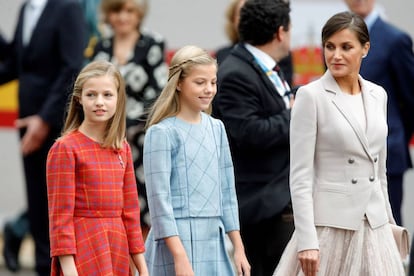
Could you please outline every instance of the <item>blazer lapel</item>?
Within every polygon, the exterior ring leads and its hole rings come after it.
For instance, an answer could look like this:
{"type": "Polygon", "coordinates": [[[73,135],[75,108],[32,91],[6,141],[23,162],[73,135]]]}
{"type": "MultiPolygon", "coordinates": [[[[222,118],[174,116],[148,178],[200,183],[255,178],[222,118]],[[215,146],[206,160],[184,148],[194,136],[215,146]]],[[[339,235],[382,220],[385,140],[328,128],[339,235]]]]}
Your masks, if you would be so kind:
{"type": "Polygon", "coordinates": [[[238,44],[235,49],[235,53],[241,58],[245,60],[256,70],[262,81],[262,83],[266,86],[267,90],[271,95],[271,96],[275,98],[278,104],[280,105],[282,109],[286,109],[286,105],[283,99],[280,95],[275,86],[273,83],[262,69],[255,59],[253,55],[241,44],[238,44]]]}
{"type": "MultiPolygon", "coordinates": [[[[335,94],[332,98],[333,103],[340,112],[345,118],[352,128],[367,154],[371,158],[369,147],[368,139],[367,138],[366,131],[362,129],[361,125],[358,122],[350,106],[346,104],[345,96],[341,91],[339,87],[331,74],[328,70],[323,77],[322,76],[324,85],[326,91],[335,94]]],[[[370,109],[370,103],[366,103],[364,95],[363,94],[364,103],[364,107],[370,109]]],[[[368,121],[367,124],[368,127],[368,121]]]]}
{"type": "Polygon", "coordinates": [[[375,108],[377,99],[375,94],[373,90],[369,86],[365,85],[365,80],[363,80],[360,76],[360,81],[362,89],[363,104],[364,104],[366,119],[367,128],[366,131],[366,135],[368,142],[368,144],[370,144],[369,139],[369,137],[373,137],[375,136],[375,132],[377,132],[375,124],[378,114],[376,113],[377,111],[375,108]]]}

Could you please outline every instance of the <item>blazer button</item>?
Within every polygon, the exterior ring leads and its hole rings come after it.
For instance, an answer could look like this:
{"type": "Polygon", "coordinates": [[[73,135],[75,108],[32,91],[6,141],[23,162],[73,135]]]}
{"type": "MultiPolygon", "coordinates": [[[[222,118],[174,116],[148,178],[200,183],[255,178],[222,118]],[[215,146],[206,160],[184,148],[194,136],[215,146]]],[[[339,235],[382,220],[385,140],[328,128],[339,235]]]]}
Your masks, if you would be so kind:
{"type": "Polygon", "coordinates": [[[354,178],[351,180],[352,184],[355,184],[359,181],[355,178],[354,178]]]}
{"type": "Polygon", "coordinates": [[[376,156],[374,159],[375,164],[378,160],[378,158],[376,156]]]}
{"type": "Polygon", "coordinates": [[[356,161],[352,158],[350,158],[349,160],[348,158],[348,163],[351,164],[352,164],[356,161]]]}
{"type": "Polygon", "coordinates": [[[370,176],[369,179],[369,181],[373,182],[375,179],[375,177],[374,176],[370,176]]]}

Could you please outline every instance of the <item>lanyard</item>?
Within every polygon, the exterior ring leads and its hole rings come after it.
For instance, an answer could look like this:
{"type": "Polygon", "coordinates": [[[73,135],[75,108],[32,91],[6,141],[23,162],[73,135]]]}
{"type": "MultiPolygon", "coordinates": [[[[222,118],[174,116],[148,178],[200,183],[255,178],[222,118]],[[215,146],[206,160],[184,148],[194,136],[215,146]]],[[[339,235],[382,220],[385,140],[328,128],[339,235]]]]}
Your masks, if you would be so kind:
{"type": "Polygon", "coordinates": [[[259,59],[255,57],[255,59],[257,63],[265,74],[268,76],[276,88],[278,92],[283,99],[286,104],[286,105],[289,109],[290,104],[289,103],[290,95],[289,97],[290,88],[288,84],[285,80],[282,80],[278,73],[271,69],[266,68],[266,67],[259,59]]]}

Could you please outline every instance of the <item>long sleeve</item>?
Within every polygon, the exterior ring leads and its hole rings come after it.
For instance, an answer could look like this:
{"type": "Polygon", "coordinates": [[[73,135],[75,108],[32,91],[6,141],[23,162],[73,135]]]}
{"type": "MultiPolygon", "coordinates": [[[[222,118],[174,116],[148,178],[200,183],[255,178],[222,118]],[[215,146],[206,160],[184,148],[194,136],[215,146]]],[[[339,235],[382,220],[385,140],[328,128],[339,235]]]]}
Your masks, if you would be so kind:
{"type": "MultiPolygon", "coordinates": [[[[412,110],[414,107],[414,56],[412,39],[405,33],[399,32],[394,41],[391,49],[398,49],[398,51],[392,51],[392,54],[389,59],[390,63],[390,67],[386,70],[393,72],[392,77],[393,82],[392,85],[392,91],[386,91],[389,93],[393,93],[398,96],[399,104],[403,107],[402,111],[406,132],[407,130],[406,136],[407,142],[411,137],[414,130],[414,121],[412,118],[412,110]]],[[[387,89],[388,85],[383,87],[387,89]]]]}
{"type": "Polygon", "coordinates": [[[228,141],[224,126],[220,121],[221,138],[220,145],[220,177],[222,181],[221,185],[222,189],[223,201],[223,222],[225,227],[225,231],[228,232],[234,230],[239,230],[239,222],[238,205],[236,192],[235,187],[235,182],[233,165],[228,141]]]}
{"type": "Polygon", "coordinates": [[[167,131],[156,125],[153,125],[147,132],[145,136],[143,161],[145,174],[148,201],[151,218],[152,230],[153,228],[155,240],[171,236],[179,235],[173,211],[170,182],[172,163],[171,154],[172,156],[172,146],[167,131]]]}
{"type": "MultiPolygon", "coordinates": [[[[389,198],[388,190],[387,173],[386,167],[387,153],[387,143],[388,142],[384,141],[384,148],[380,151],[379,156],[379,169],[378,167],[379,172],[378,174],[379,176],[382,190],[386,205],[387,215],[390,223],[396,224],[395,223],[395,219],[394,219],[389,198]]],[[[383,91],[385,98],[383,105],[384,116],[386,117],[387,115],[387,95],[385,91],[383,91]]]]}
{"type": "Polygon", "coordinates": [[[130,146],[125,142],[125,151],[126,167],[124,179],[123,195],[124,201],[122,216],[128,238],[128,242],[130,253],[141,253],[145,251],[145,248],[141,230],[140,221],[140,213],[137,189],[132,157],[130,146]]]}
{"type": "Polygon", "coordinates": [[[83,64],[83,52],[86,45],[86,25],[82,11],[78,1],[67,1],[65,6],[61,7],[59,16],[60,22],[55,24],[59,27],[56,36],[59,38],[57,42],[60,64],[59,72],[53,82],[39,114],[44,120],[54,126],[61,126],[63,119],[62,115],[65,108],[68,95],[71,85],[83,64]]]}
{"type": "Polygon", "coordinates": [[[312,91],[308,91],[300,88],[297,93],[295,103],[292,110],[292,116],[290,128],[290,149],[291,155],[290,166],[290,186],[295,225],[298,241],[298,251],[309,249],[317,249],[319,248],[314,219],[313,207],[314,163],[317,128],[317,113],[315,100],[312,96],[312,91]]]}
{"type": "Polygon", "coordinates": [[[63,143],[57,141],[51,149],[47,159],[47,188],[48,196],[50,240],[51,244],[51,256],[57,256],[71,254],[76,254],[76,246],[74,226],[73,222],[75,201],[75,168],[76,170],[74,152],[63,143]]]}

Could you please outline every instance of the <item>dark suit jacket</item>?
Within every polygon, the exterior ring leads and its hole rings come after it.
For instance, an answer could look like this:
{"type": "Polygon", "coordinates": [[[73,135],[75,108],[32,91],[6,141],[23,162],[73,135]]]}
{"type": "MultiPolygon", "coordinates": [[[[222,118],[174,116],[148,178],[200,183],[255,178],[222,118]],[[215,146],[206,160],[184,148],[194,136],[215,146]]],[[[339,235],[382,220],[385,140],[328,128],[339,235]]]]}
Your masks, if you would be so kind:
{"type": "Polygon", "coordinates": [[[281,212],[290,201],[288,181],[289,169],[289,132],[290,110],[286,109],[285,103],[266,74],[261,69],[252,56],[242,44],[238,44],[228,57],[223,62],[218,69],[218,91],[213,104],[213,115],[223,121],[227,130],[232,153],[235,171],[236,187],[238,196],[240,213],[242,223],[253,223],[281,212]]]}
{"type": "Polygon", "coordinates": [[[414,120],[414,56],[412,48],[413,46],[411,38],[405,33],[379,18],[378,18],[370,30],[370,37],[371,47],[367,57],[363,60],[360,72],[364,78],[380,85],[385,89],[388,95],[388,125],[389,129],[387,170],[389,174],[401,174],[408,168],[412,166],[409,151],[409,140],[413,132],[414,120]]]}
{"type": "Polygon", "coordinates": [[[0,32],[0,61],[4,59],[9,53],[9,49],[10,49],[9,43],[5,40],[1,34],[0,32]]]}
{"type": "Polygon", "coordinates": [[[38,114],[55,129],[60,129],[63,124],[63,116],[68,94],[72,84],[83,63],[83,50],[86,45],[85,23],[83,19],[83,13],[77,0],[49,0],[46,5],[33,31],[30,41],[26,47],[22,43],[23,12],[24,5],[20,12],[14,37],[11,45],[12,53],[0,66],[0,83],[4,83],[15,79],[19,79],[19,117],[25,117],[31,115],[38,114]]]}

